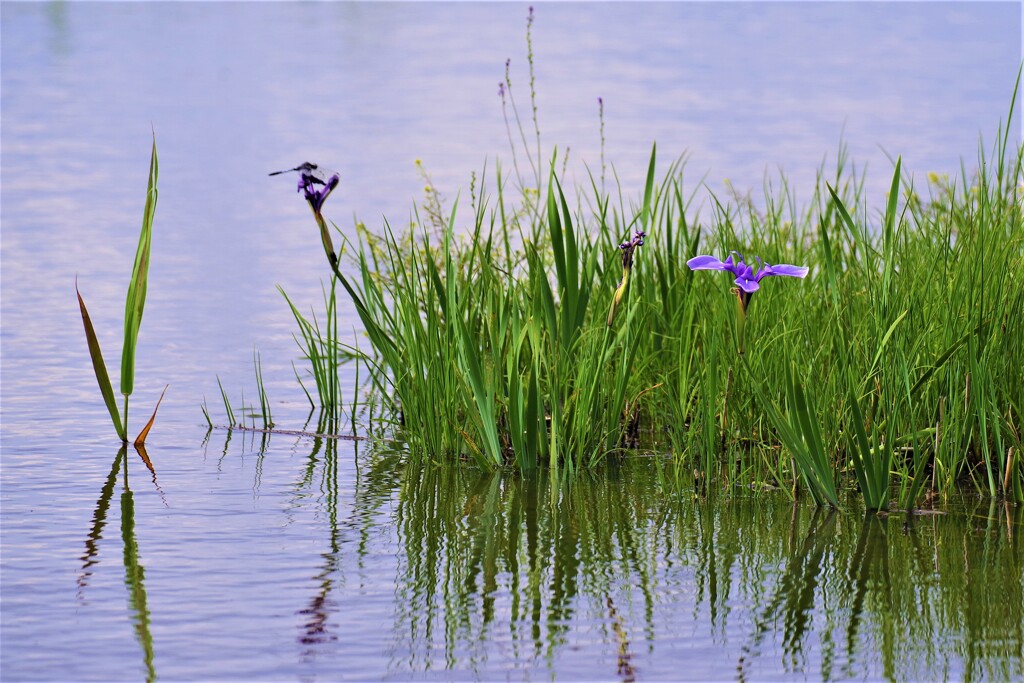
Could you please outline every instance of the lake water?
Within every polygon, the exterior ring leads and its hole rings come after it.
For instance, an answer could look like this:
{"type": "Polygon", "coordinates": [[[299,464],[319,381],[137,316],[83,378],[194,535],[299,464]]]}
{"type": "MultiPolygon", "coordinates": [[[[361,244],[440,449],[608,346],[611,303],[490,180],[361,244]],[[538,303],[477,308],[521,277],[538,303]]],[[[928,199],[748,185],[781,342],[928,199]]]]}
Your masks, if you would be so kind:
{"type": "MultiPolygon", "coordinates": [[[[415,163],[420,159],[448,204],[469,192],[470,173],[512,164],[498,90],[508,57],[515,100],[531,137],[525,3],[4,3],[2,17],[0,304],[0,676],[1,680],[278,679],[1007,679],[1024,677],[1024,557],[1021,509],[970,499],[949,503],[947,516],[864,518],[855,509],[832,515],[778,497],[732,490],[706,500],[658,488],[655,459],[639,457],[584,477],[574,485],[471,471],[422,471],[377,443],[208,430],[199,407],[205,398],[219,421],[217,375],[234,399],[255,400],[252,351],[258,347],[276,422],[283,428],[302,429],[309,409],[292,371],[294,322],[275,285],[319,311],[324,256],[307,208],[292,183],[266,174],[308,159],[335,167],[343,179],[324,212],[341,227],[405,225],[424,188],[415,163]],[[133,400],[133,431],[170,384],[147,448],[155,476],[132,449],[121,455],[91,371],[74,292],[76,276],[111,367],[116,370],[125,291],[137,243],[152,131],[160,150],[160,198],[133,400]]],[[[1021,54],[1021,6],[999,3],[544,3],[536,6],[532,35],[543,151],[570,149],[569,175],[582,183],[601,163],[599,96],[604,102],[605,150],[627,197],[638,195],[653,141],[663,162],[686,153],[693,187],[760,189],[764,173],[784,169],[798,200],[807,200],[818,165],[833,164],[841,139],[868,176],[868,197],[880,206],[896,154],[922,186],[925,174],[971,172],[980,135],[989,147],[1007,113],[1021,54]]]]}

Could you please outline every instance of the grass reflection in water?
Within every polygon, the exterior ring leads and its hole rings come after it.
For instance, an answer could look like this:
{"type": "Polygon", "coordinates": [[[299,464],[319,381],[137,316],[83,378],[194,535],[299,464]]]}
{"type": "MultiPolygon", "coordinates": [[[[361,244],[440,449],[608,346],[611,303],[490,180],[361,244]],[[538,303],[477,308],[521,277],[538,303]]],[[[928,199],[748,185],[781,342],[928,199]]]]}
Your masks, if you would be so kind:
{"type": "MultiPolygon", "coordinates": [[[[147,605],[147,594],[145,584],[145,570],[139,558],[139,548],[135,530],[135,509],[133,493],[129,485],[127,454],[127,444],[123,444],[117,453],[95,506],[91,526],[85,542],[86,553],[81,557],[82,565],[78,578],[78,599],[84,604],[89,582],[99,561],[100,545],[119,471],[122,476],[122,490],[120,498],[120,517],[123,552],[124,579],[132,621],[136,637],[142,650],[146,681],[156,680],[153,639],[151,628],[151,615],[147,605]]],[[[152,476],[153,484],[163,497],[156,479],[156,473],[144,445],[138,444],[135,449],[152,476]]]]}
{"type": "Polygon", "coordinates": [[[1021,509],[994,502],[983,510],[970,501],[951,514],[920,516],[843,513],[748,493],[679,499],[657,490],[653,463],[633,459],[562,482],[543,469],[529,476],[387,461],[385,468],[400,467],[394,515],[399,550],[389,671],[394,675],[435,670],[470,670],[479,675],[510,668],[563,670],[575,651],[601,653],[588,661],[590,675],[641,679],[672,671],[680,661],[697,660],[687,676],[756,678],[780,670],[829,678],[958,676],[1006,679],[1022,676],[1024,593],[1020,541],[1021,509]],[[732,661],[729,672],[721,669],[722,655],[732,661]],[[718,653],[701,662],[708,647],[718,653]]]}

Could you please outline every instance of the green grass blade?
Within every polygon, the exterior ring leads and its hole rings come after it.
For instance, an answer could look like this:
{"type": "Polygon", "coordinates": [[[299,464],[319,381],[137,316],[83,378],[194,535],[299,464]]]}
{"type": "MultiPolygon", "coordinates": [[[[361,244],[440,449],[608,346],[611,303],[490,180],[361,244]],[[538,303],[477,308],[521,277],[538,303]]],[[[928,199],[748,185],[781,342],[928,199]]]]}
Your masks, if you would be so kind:
{"type": "Polygon", "coordinates": [[[804,461],[803,470],[809,486],[818,491],[816,498],[823,498],[835,508],[840,508],[833,475],[820,432],[820,428],[812,406],[803,388],[789,371],[787,377],[794,415],[794,424],[804,443],[804,448],[800,453],[804,461]]]}
{"type": "Polygon", "coordinates": [[[127,397],[133,392],[135,361],[137,340],[145,303],[148,278],[153,221],[157,202],[158,159],[155,139],[154,135],[143,220],[135,261],[126,299],[124,336],[122,352],[121,375],[121,393],[127,397]]]}
{"type": "Polygon", "coordinates": [[[898,157],[896,162],[887,203],[884,221],[884,241],[887,251],[891,251],[896,224],[896,211],[899,195],[901,175],[901,157],[898,157]]]}
{"type": "Polygon", "coordinates": [[[879,510],[884,508],[888,501],[888,459],[880,448],[881,444],[878,439],[874,440],[875,448],[872,447],[865,429],[865,421],[852,381],[847,384],[847,395],[851,412],[850,419],[851,425],[846,435],[853,461],[855,474],[858,480],[867,510],[879,510]]]}
{"type": "Polygon", "coordinates": [[[231,406],[229,398],[218,376],[216,377],[217,381],[225,409],[229,427],[236,427],[236,422],[235,417],[231,406]]]}
{"type": "Polygon", "coordinates": [[[882,338],[872,362],[865,381],[873,375],[878,364],[881,359],[882,355],[887,343],[898,325],[907,315],[910,312],[908,308],[900,315],[896,319],[890,326],[882,338]]]}
{"type": "Polygon", "coordinates": [[[883,305],[887,304],[891,288],[890,283],[896,267],[895,260],[896,236],[896,230],[898,223],[896,212],[899,195],[901,175],[901,158],[898,157],[896,162],[885,214],[883,230],[884,262],[882,289],[883,305]]]}
{"type": "Polygon", "coordinates": [[[568,288],[568,276],[566,264],[566,256],[564,248],[563,229],[559,213],[559,208],[555,193],[561,191],[556,182],[553,165],[549,183],[547,204],[548,216],[548,225],[558,284],[560,289],[568,288]]]}
{"type": "Polygon", "coordinates": [[[642,229],[646,231],[648,227],[649,218],[651,213],[650,209],[654,183],[656,160],[656,143],[652,146],[652,150],[646,179],[643,203],[640,220],[642,229]]]}
{"type": "Polygon", "coordinates": [[[824,252],[830,293],[834,309],[837,315],[840,309],[839,302],[839,298],[838,281],[836,267],[826,225],[826,220],[819,221],[820,227],[819,231],[824,252]]]}
{"type": "Polygon", "coordinates": [[[916,397],[919,391],[927,382],[950,358],[955,352],[968,342],[971,335],[981,335],[987,326],[987,322],[983,322],[972,331],[965,334],[948,347],[943,353],[938,356],[934,363],[925,370],[910,390],[911,396],[916,397]]]}
{"type": "Polygon", "coordinates": [[[102,355],[101,348],[83,298],[78,290],[76,281],[76,293],[79,303],[89,350],[98,384],[105,403],[111,416],[116,431],[121,440],[126,442],[126,433],[121,421],[114,393],[102,355]]]}
{"type": "Polygon", "coordinates": [[[857,229],[855,224],[847,209],[835,190],[830,184],[826,183],[826,186],[830,194],[843,222],[851,234],[857,234],[857,229]]]}

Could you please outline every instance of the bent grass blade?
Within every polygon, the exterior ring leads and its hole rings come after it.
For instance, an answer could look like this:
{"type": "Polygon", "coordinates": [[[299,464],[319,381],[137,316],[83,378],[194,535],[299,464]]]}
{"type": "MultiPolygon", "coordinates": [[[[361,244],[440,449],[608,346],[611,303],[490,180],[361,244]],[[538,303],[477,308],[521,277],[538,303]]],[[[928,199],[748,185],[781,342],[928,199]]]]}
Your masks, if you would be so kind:
{"type": "MultiPolygon", "coordinates": [[[[159,407],[163,399],[169,385],[166,384],[158,400],[150,419],[141,431],[134,442],[137,449],[143,446],[147,437],[154,424],[159,407]]],[[[149,469],[152,469],[151,464],[149,469]]]]}
{"type": "Polygon", "coordinates": [[[76,294],[78,298],[86,336],[95,375],[102,395],[117,433],[123,442],[127,442],[125,426],[122,425],[114,393],[101,351],[100,345],[83,298],[78,289],[76,280],[76,294]]]}

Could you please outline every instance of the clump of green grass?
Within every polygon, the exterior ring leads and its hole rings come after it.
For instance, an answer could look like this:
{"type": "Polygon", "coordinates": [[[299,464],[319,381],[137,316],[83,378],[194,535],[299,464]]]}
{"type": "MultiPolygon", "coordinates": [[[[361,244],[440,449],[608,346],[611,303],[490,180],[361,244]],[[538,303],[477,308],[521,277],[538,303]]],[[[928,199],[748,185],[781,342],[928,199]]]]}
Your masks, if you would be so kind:
{"type": "MultiPolygon", "coordinates": [[[[736,376],[739,384],[718,415],[729,414],[735,428],[729,440],[737,450],[755,451],[757,444],[782,443],[779,462],[763,464],[780,485],[787,456],[806,451],[821,479],[852,472],[869,509],[886,508],[895,482],[900,506],[913,507],[928,486],[944,494],[963,482],[989,495],[1020,499],[1020,473],[1009,460],[1019,441],[1020,369],[1022,296],[1010,283],[1022,274],[1024,231],[1021,219],[1021,148],[1007,156],[1005,132],[997,135],[995,162],[981,152],[977,176],[963,178],[960,186],[933,183],[931,202],[922,201],[897,161],[891,188],[880,223],[872,223],[857,184],[846,181],[840,170],[831,182],[820,181],[815,203],[801,216],[785,215],[772,208],[783,204],[766,196],[767,211],[721,206],[710,249],[720,252],[747,246],[763,254],[795,254],[794,261],[811,266],[811,276],[798,293],[765,293],[747,335],[761,340],[751,345],[749,362],[757,370],[736,376]],[[794,368],[813,389],[813,401],[792,392],[794,368]],[[801,431],[787,434],[782,413],[800,416],[801,431]],[[958,411],[939,411],[958,395],[958,411]]],[[[737,332],[725,326],[717,338],[701,327],[697,353],[712,358],[728,353],[724,335],[737,332]]],[[[720,292],[701,306],[711,319],[729,321],[731,301],[720,292]]],[[[706,456],[706,448],[695,438],[688,448],[684,440],[680,462],[706,456]]],[[[675,424],[684,424],[701,410],[677,413],[675,424]]],[[[809,468],[794,462],[806,481],[809,468]]]]}
{"type": "MultiPolygon", "coordinates": [[[[342,272],[317,202],[311,202],[335,282],[340,283],[360,318],[371,348],[357,354],[368,370],[375,401],[413,457],[436,463],[468,460],[488,469],[513,464],[524,472],[543,464],[570,474],[637,447],[673,454],[664,482],[682,485],[694,473],[703,491],[734,484],[808,491],[819,504],[838,506],[842,488],[857,487],[869,510],[885,509],[894,498],[907,508],[965,485],[993,497],[1024,501],[1020,425],[1024,316],[1024,278],[1023,147],[1009,145],[1009,117],[990,153],[979,147],[978,170],[953,182],[931,179],[926,199],[897,159],[887,197],[864,197],[864,181],[840,147],[834,170],[821,169],[809,202],[801,206],[785,178],[766,178],[764,197],[710,195],[699,223],[681,159],[657,174],[654,151],[639,200],[627,203],[628,187],[605,193],[603,175],[567,198],[564,160],[552,152],[546,176],[540,170],[540,135],[532,150],[514,103],[508,64],[500,96],[512,106],[513,120],[506,116],[514,173],[473,176],[471,213],[445,212],[436,189],[407,232],[358,230],[357,244],[345,244],[351,267],[342,272]],[[807,265],[809,275],[789,288],[767,288],[736,315],[737,299],[720,280],[695,283],[686,262],[699,253],[726,254],[733,251],[758,254],[767,262],[807,265]],[[532,178],[521,175],[518,158],[529,160],[532,178]],[[881,199],[884,210],[876,216],[869,207],[881,199]]],[[[308,359],[330,356],[316,328],[296,313],[308,359]]],[[[330,360],[317,387],[322,405],[329,405],[337,364],[330,360]]],[[[538,132],[535,92],[531,84],[532,123],[538,132]]]]}
{"type": "MultiPolygon", "coordinates": [[[[436,249],[427,230],[415,242],[400,241],[389,229],[381,236],[367,236],[357,250],[357,278],[338,277],[353,301],[374,350],[371,373],[383,399],[398,417],[397,430],[414,448],[434,459],[471,459],[488,468],[514,462],[523,470],[544,462],[572,470],[593,465],[624,442],[626,406],[635,395],[632,369],[641,338],[635,329],[641,322],[626,301],[624,314],[610,327],[596,310],[609,310],[616,285],[599,286],[608,276],[601,253],[617,248],[607,225],[596,240],[578,226],[558,180],[552,160],[544,220],[535,223],[528,212],[505,212],[500,195],[497,206],[490,209],[487,197],[481,196],[468,237],[460,240],[456,232],[457,203],[436,249]],[[526,220],[502,220],[522,215],[526,220]]],[[[626,229],[645,225],[647,212],[639,212],[626,229]]],[[[622,277],[619,298],[627,279],[622,277]]]]}
{"type": "MultiPolygon", "coordinates": [[[[123,397],[123,414],[119,411],[113,388],[102,354],[98,339],[85,303],[76,283],[76,291],[93,368],[101,393],[117,434],[123,443],[127,443],[129,397],[133,393],[137,343],[146,297],[152,237],[152,229],[157,200],[158,160],[154,134],[148,178],[147,192],[141,231],[126,299],[121,363],[120,392],[123,397]]],[[[135,440],[135,445],[143,445],[155,421],[156,412],[163,397],[162,393],[151,417],[135,440]]]]}
{"type": "MultiPolygon", "coordinates": [[[[704,482],[763,482],[786,487],[796,475],[819,502],[837,505],[839,487],[856,485],[870,510],[886,508],[894,492],[901,506],[914,506],[928,488],[944,494],[963,482],[993,496],[1020,497],[1021,469],[1010,461],[1020,447],[1019,411],[1022,293],[1010,284],[1022,276],[1021,153],[1019,146],[1008,160],[979,159],[979,173],[958,185],[933,185],[931,201],[922,201],[898,161],[880,222],[871,220],[860,178],[849,175],[843,150],[833,177],[821,172],[811,205],[799,212],[784,179],[781,194],[766,194],[763,205],[715,198],[709,227],[693,225],[680,163],[657,183],[652,164],[642,201],[623,214],[611,208],[599,192],[587,199],[594,212],[571,211],[556,173],[549,174],[547,210],[539,215],[505,203],[501,174],[497,201],[491,206],[483,193],[469,229],[460,230],[454,209],[439,246],[429,240],[362,234],[354,281],[343,280],[368,331],[378,387],[399,420],[395,427],[416,451],[433,460],[469,458],[490,467],[513,461],[526,470],[544,462],[573,469],[592,466],[624,444],[634,415],[652,426],[641,441],[651,448],[671,447],[679,470],[697,470],[704,482]],[[684,263],[699,247],[714,254],[746,249],[770,260],[805,264],[812,274],[796,288],[762,292],[746,326],[747,352],[740,361],[734,297],[713,282],[696,288],[684,263]],[[613,309],[619,253],[613,245],[637,225],[649,234],[631,272],[625,315],[608,329],[603,312],[613,309]]],[[[1005,133],[1000,133],[996,152],[1007,155],[1005,133]]]]}
{"type": "MultiPolygon", "coordinates": [[[[256,391],[259,403],[258,409],[253,402],[247,403],[243,391],[237,406],[233,404],[219,377],[216,378],[224,409],[228,429],[259,429],[265,431],[272,430],[275,426],[269,399],[263,379],[262,362],[261,356],[258,350],[254,348],[253,353],[253,366],[256,384],[256,391]],[[257,417],[260,421],[257,428],[257,417]],[[239,411],[236,417],[236,407],[239,411]]],[[[212,429],[214,425],[204,398],[201,409],[208,426],[212,429]]]]}

